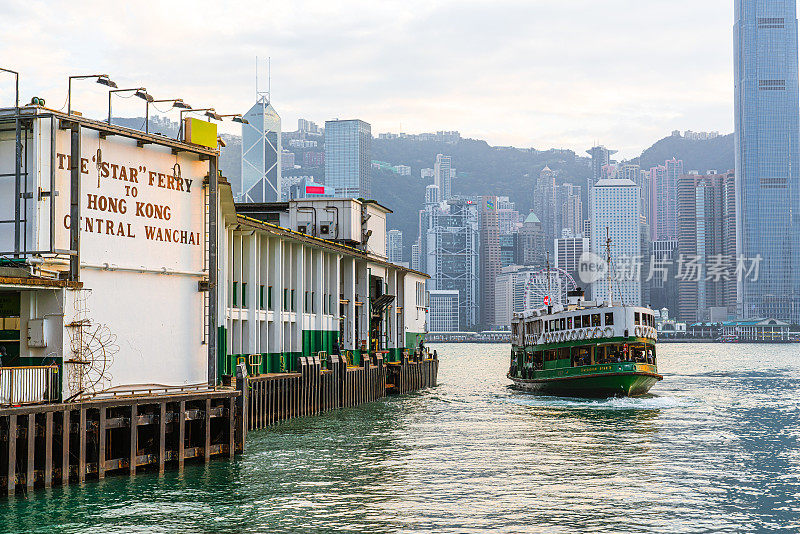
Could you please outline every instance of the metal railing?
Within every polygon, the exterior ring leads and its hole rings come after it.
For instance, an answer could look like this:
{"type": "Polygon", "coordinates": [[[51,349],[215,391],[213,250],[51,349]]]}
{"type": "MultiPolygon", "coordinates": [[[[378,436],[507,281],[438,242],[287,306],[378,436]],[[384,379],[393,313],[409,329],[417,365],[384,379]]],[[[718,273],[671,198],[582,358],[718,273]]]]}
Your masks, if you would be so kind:
{"type": "Polygon", "coordinates": [[[0,405],[13,405],[47,403],[59,401],[60,394],[59,381],[59,370],[56,365],[46,366],[0,367],[0,405]]]}

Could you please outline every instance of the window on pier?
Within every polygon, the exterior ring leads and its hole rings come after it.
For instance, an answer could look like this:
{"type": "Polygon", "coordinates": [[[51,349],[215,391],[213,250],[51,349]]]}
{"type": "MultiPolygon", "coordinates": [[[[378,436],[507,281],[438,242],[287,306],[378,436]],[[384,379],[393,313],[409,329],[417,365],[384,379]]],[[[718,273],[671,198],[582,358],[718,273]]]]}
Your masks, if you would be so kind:
{"type": "Polygon", "coordinates": [[[614,324],[614,316],[612,312],[607,312],[609,313],[605,313],[605,324],[606,326],[610,326],[614,324]]]}
{"type": "Polygon", "coordinates": [[[597,314],[592,314],[591,317],[591,326],[593,327],[597,327],[601,326],[601,318],[599,313],[597,314]]]}

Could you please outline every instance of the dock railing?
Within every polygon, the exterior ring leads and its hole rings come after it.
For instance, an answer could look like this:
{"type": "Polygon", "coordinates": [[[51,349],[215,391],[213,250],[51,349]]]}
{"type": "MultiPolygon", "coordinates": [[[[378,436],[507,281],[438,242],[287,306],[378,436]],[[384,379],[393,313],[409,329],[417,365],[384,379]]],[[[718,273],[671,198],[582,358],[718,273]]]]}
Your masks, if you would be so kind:
{"type": "Polygon", "coordinates": [[[58,365],[42,366],[0,367],[0,405],[10,405],[37,404],[55,402],[60,401],[59,374],[58,365]]]}

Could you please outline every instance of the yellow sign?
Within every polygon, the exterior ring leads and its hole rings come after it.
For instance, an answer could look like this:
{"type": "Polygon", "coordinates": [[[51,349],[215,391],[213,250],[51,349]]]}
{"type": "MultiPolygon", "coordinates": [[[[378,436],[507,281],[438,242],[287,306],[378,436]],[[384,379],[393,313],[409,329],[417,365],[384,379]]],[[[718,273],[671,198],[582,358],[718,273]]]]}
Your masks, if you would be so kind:
{"type": "Polygon", "coordinates": [[[184,118],[184,141],[187,143],[204,146],[214,149],[217,149],[217,124],[191,117],[184,118]]]}

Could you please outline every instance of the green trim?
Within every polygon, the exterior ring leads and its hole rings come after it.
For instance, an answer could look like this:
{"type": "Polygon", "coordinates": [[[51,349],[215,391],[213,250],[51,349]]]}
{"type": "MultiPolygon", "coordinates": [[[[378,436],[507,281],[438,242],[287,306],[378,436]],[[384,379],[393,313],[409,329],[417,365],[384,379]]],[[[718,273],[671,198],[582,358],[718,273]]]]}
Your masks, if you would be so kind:
{"type": "Polygon", "coordinates": [[[227,371],[226,363],[227,365],[227,329],[223,326],[219,326],[217,330],[217,382],[219,382],[222,375],[232,374],[227,371]]]}
{"type": "Polygon", "coordinates": [[[406,332],[405,337],[405,348],[413,350],[417,348],[419,344],[420,339],[424,340],[426,333],[422,332],[406,332]]]}
{"type": "MultiPolygon", "coordinates": [[[[657,374],[657,366],[643,363],[625,362],[623,363],[599,364],[575,367],[565,367],[541,370],[532,372],[531,379],[552,379],[557,378],[580,377],[588,375],[599,375],[640,372],[657,374]]],[[[545,363],[553,363],[566,361],[570,360],[558,360],[545,363]]]]}

